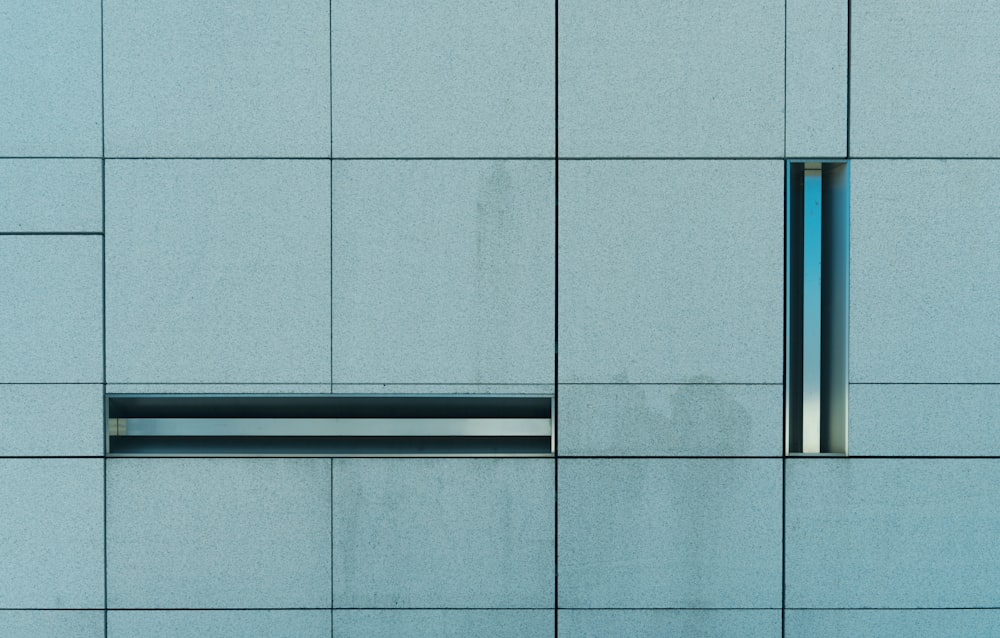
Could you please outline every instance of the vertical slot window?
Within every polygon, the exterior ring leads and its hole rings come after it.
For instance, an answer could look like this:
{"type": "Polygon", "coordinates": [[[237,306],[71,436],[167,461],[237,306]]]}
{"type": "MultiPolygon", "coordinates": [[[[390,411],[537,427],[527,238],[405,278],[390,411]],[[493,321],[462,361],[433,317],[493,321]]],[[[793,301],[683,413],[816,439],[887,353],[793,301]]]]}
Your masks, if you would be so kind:
{"type": "Polygon", "coordinates": [[[795,162],[787,163],[786,243],[786,454],[847,454],[849,249],[849,166],[847,162],[795,162]]]}

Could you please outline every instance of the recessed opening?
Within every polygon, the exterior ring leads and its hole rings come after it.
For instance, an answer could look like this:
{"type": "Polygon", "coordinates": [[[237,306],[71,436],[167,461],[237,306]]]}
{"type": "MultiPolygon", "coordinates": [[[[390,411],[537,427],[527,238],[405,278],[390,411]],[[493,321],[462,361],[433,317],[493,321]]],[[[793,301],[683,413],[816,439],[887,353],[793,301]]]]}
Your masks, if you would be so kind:
{"type": "Polygon", "coordinates": [[[108,454],[112,456],[161,456],[276,455],[355,456],[468,455],[535,456],[552,454],[552,399],[548,397],[446,396],[343,396],[107,395],[108,454]]]}
{"type": "Polygon", "coordinates": [[[849,163],[842,161],[795,161],[787,164],[786,232],[786,454],[847,454],[849,272],[849,163]]]}

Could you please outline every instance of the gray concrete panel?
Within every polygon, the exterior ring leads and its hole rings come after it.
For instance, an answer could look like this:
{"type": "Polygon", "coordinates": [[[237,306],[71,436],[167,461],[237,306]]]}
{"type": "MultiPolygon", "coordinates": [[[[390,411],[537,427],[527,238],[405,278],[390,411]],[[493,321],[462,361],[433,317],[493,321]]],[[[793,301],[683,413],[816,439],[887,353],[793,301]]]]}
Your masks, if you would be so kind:
{"type": "Polygon", "coordinates": [[[552,610],[333,610],[333,638],[369,638],[375,636],[391,636],[395,638],[466,638],[470,636],[488,636],[492,638],[551,638],[554,624],[552,610]]]}
{"type": "Polygon", "coordinates": [[[555,132],[555,46],[554,3],[535,0],[517,0],[505,2],[472,2],[449,0],[421,4],[418,12],[408,4],[382,0],[361,3],[337,0],[332,3],[333,157],[382,157],[553,156],[555,132]]]}
{"type": "Polygon", "coordinates": [[[328,383],[330,378],[330,246],[329,163],[325,161],[108,161],[106,169],[108,381],[115,383],[328,383]]]}
{"type": "Polygon", "coordinates": [[[868,456],[1000,456],[1000,441],[997,436],[1000,426],[1000,385],[852,385],[850,389],[850,415],[849,434],[851,455],[868,456]]]}
{"type": "Polygon", "coordinates": [[[967,459],[791,459],[786,462],[785,548],[786,604],[790,607],[846,608],[859,607],[997,607],[1000,576],[1000,501],[996,487],[1000,480],[1000,461],[967,459]]]}
{"type": "Polygon", "coordinates": [[[600,0],[579,0],[559,4],[559,143],[561,156],[772,157],[782,156],[784,116],[784,2],[780,0],[757,0],[734,3],[724,0],[710,0],[694,3],[646,1],[623,3],[600,0]]]}
{"type": "Polygon", "coordinates": [[[103,231],[102,208],[102,174],[101,161],[94,159],[73,160],[57,159],[2,159],[0,163],[0,232],[99,232],[103,231]]]}
{"type": "Polygon", "coordinates": [[[561,455],[662,456],[704,455],[709,456],[781,456],[783,448],[783,388],[779,385],[638,385],[582,385],[560,384],[558,399],[558,450],[561,455]]]}
{"type": "Polygon", "coordinates": [[[553,603],[554,557],[553,461],[545,459],[333,459],[333,492],[337,510],[333,519],[334,608],[408,607],[549,607],[553,603]]]}
{"type": "Polygon", "coordinates": [[[0,456],[104,456],[103,386],[99,384],[42,384],[38,385],[0,385],[0,456]]]}
{"type": "Polygon", "coordinates": [[[904,636],[908,638],[966,638],[972,636],[994,636],[1000,623],[1000,610],[967,609],[957,610],[912,610],[786,610],[785,615],[785,638],[841,638],[848,635],[854,638],[883,638],[887,636],[904,636]]]}
{"type": "Polygon", "coordinates": [[[253,636],[272,638],[331,638],[331,619],[329,610],[239,610],[155,611],[145,610],[141,611],[108,611],[108,638],[242,638],[253,636]]]}
{"type": "Polygon", "coordinates": [[[0,97],[0,156],[100,156],[102,151],[101,92],[101,0],[68,0],[60,3],[5,2],[0,27],[0,74],[3,78],[3,88],[0,97]]]}
{"type": "Polygon", "coordinates": [[[628,636],[632,638],[659,638],[665,636],[674,636],[686,638],[779,638],[781,634],[781,610],[559,610],[559,636],[565,638],[604,638],[610,636],[628,636]]]}
{"type": "Polygon", "coordinates": [[[995,107],[1000,99],[1000,41],[997,25],[1000,20],[1000,6],[989,0],[955,0],[945,3],[934,0],[854,0],[851,6],[851,155],[876,157],[897,156],[995,157],[1000,155],[1000,111],[995,107]]]}
{"type": "Polygon", "coordinates": [[[390,162],[333,162],[333,379],[335,383],[374,383],[525,384],[552,383],[554,370],[554,168],[551,162],[513,161],[465,162],[424,161],[390,162]]]}
{"type": "Polygon", "coordinates": [[[559,599],[560,607],[739,608],[780,607],[782,598],[781,501],[781,460],[760,459],[562,459],[558,467],[559,599]]]}
{"type": "Polygon", "coordinates": [[[327,157],[330,149],[329,6],[325,0],[300,0],[293,3],[275,3],[264,0],[213,2],[182,0],[137,3],[124,0],[104,0],[104,89],[107,153],[112,156],[327,157]]]}
{"type": "Polygon", "coordinates": [[[455,394],[522,395],[553,395],[555,384],[422,384],[418,383],[408,384],[349,384],[335,383],[333,387],[333,393],[356,394],[455,394]]]}
{"type": "Polygon", "coordinates": [[[996,223],[997,203],[1000,199],[1000,161],[857,161],[852,162],[851,218],[850,373],[851,382],[1000,382],[1000,330],[996,330],[1000,301],[1000,226],[996,223]]]}
{"type": "Polygon", "coordinates": [[[330,607],[330,465],[327,459],[114,459],[107,461],[108,605],[115,608],[240,608],[330,607]]]}
{"type": "Polygon", "coordinates": [[[786,8],[786,105],[785,154],[790,157],[832,158],[845,156],[847,139],[848,21],[848,0],[817,2],[806,0],[788,0],[786,8]]]}
{"type": "Polygon", "coordinates": [[[57,611],[47,610],[43,611],[27,610],[0,610],[0,634],[7,638],[105,638],[104,611],[57,611]]]}
{"type": "Polygon", "coordinates": [[[197,383],[195,384],[107,384],[107,393],[112,394],[286,394],[328,394],[330,390],[330,384],[227,384],[197,383]]]}
{"type": "Polygon", "coordinates": [[[0,581],[0,608],[49,608],[64,609],[104,607],[104,525],[102,490],[104,461],[99,459],[0,459],[0,500],[4,512],[0,519],[0,562],[4,574],[0,581]]]}
{"type": "Polygon", "coordinates": [[[0,383],[66,382],[91,383],[103,381],[102,342],[102,240],[95,236],[0,236],[0,327],[0,383]]]}
{"type": "Polygon", "coordinates": [[[559,275],[559,379],[565,382],[628,383],[782,383],[784,214],[783,165],[780,161],[567,161],[560,164],[559,275]]]}

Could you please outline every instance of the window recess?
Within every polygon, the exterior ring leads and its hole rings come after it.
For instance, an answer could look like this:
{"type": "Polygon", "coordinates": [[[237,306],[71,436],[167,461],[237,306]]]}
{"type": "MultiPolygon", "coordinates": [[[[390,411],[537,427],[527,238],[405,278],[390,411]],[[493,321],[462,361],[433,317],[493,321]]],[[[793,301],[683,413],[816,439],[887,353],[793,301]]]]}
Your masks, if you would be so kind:
{"type": "Polygon", "coordinates": [[[544,456],[552,454],[552,401],[550,397],[444,396],[300,396],[107,395],[108,456],[421,456],[544,456]]]}
{"type": "Polygon", "coordinates": [[[786,454],[847,454],[849,271],[849,166],[847,162],[796,161],[787,163],[786,242],[786,454]]]}

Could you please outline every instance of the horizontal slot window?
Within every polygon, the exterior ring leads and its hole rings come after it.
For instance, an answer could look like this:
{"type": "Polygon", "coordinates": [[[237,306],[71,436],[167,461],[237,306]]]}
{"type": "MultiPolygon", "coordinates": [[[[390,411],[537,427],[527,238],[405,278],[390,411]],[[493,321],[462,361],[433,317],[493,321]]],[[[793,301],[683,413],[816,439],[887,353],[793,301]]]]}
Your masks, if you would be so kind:
{"type": "Polygon", "coordinates": [[[377,456],[444,455],[547,455],[552,453],[552,402],[550,397],[398,396],[290,396],[108,395],[108,451],[111,456],[286,455],[373,455],[377,456]]]}

